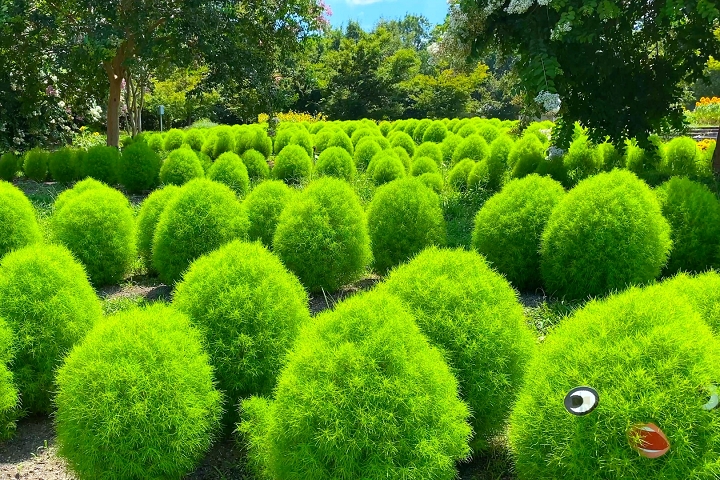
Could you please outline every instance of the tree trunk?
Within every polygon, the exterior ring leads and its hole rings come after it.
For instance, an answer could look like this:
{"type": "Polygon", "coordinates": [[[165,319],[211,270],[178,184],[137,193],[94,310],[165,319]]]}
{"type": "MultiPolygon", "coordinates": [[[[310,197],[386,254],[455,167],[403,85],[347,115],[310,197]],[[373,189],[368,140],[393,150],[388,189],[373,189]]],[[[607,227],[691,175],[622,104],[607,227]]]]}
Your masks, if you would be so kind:
{"type": "Polygon", "coordinates": [[[720,175],[720,125],[718,131],[714,153],[712,161],[713,172],[714,172],[716,176],[720,175]]]}
{"type": "Polygon", "coordinates": [[[119,147],[120,129],[120,108],[122,89],[122,82],[126,75],[126,68],[124,65],[125,60],[132,54],[132,45],[125,41],[118,49],[113,59],[109,61],[104,62],[103,66],[107,74],[110,85],[107,113],[107,146],[119,147]]]}

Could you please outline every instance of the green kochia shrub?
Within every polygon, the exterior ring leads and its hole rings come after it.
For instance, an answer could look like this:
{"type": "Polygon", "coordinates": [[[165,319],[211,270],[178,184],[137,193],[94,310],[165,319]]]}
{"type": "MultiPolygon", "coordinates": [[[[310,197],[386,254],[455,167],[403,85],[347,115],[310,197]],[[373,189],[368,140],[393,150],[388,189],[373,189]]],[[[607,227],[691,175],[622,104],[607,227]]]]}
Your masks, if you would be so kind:
{"type": "Polygon", "coordinates": [[[143,142],[136,142],[123,150],[120,159],[119,176],[120,182],[128,192],[135,193],[151,189],[158,185],[162,162],[159,156],[149,147],[143,142]]]}
{"type": "Polygon", "coordinates": [[[250,150],[254,150],[261,153],[266,159],[272,154],[272,141],[263,128],[257,127],[250,127],[237,133],[235,140],[235,152],[244,157],[244,153],[250,150]]]}
{"type": "Polygon", "coordinates": [[[443,162],[443,155],[442,151],[438,145],[430,142],[426,142],[418,146],[415,150],[413,158],[428,157],[432,158],[438,166],[441,166],[443,162]]]}
{"type": "Polygon", "coordinates": [[[390,139],[392,147],[402,147],[410,156],[414,155],[415,150],[416,146],[411,136],[407,134],[402,132],[394,133],[390,139]]]}
{"type": "Polygon", "coordinates": [[[159,173],[161,182],[166,185],[176,185],[181,186],[193,179],[204,177],[204,169],[196,153],[192,150],[188,148],[180,148],[171,152],[163,163],[159,173]]]}
{"type": "Polygon", "coordinates": [[[430,142],[439,143],[443,141],[446,137],[448,133],[447,128],[443,122],[439,121],[435,121],[423,132],[422,142],[430,142]]]}
{"type": "Polygon", "coordinates": [[[364,171],[368,166],[373,157],[382,151],[382,149],[373,137],[368,139],[364,139],[358,143],[359,144],[355,147],[354,160],[357,168],[364,171]]]}
{"type": "Polygon", "coordinates": [[[714,194],[705,186],[687,179],[675,177],[657,189],[657,195],[660,202],[663,214],[670,224],[673,247],[667,264],[664,270],[665,274],[672,274],[681,270],[695,272],[700,272],[712,267],[720,265],[720,204],[714,194]]]}
{"type": "Polygon", "coordinates": [[[49,153],[38,148],[36,148],[27,152],[24,159],[23,170],[26,176],[27,177],[38,182],[44,182],[47,178],[48,172],[49,153]]]}
{"type": "Polygon", "coordinates": [[[35,211],[31,203],[21,190],[7,182],[0,181],[0,257],[13,250],[35,243],[41,242],[43,237],[37,220],[35,216],[35,211]]]}
{"type": "Polygon", "coordinates": [[[170,286],[178,281],[191,262],[202,255],[216,249],[232,240],[246,238],[248,229],[248,220],[233,191],[227,186],[204,179],[196,179],[183,186],[179,192],[170,199],[159,218],[153,240],[152,256],[153,266],[159,274],[161,280],[170,286]]]}
{"type": "Polygon", "coordinates": [[[603,164],[603,160],[598,149],[591,144],[589,138],[583,135],[572,142],[568,151],[564,158],[564,165],[569,179],[573,185],[586,178],[599,172],[603,164]]]}
{"type": "Polygon", "coordinates": [[[187,317],[167,306],[155,305],[148,308],[127,311],[100,322],[70,354],[58,372],[56,402],[58,409],[55,419],[59,452],[80,479],[180,478],[194,469],[211,445],[221,414],[221,395],[213,386],[213,374],[198,331],[192,328],[187,317]]]}
{"type": "Polygon", "coordinates": [[[205,140],[205,136],[200,129],[194,128],[185,132],[185,136],[184,140],[187,145],[193,150],[197,152],[201,151],[203,144],[205,140]]]}
{"type": "Polygon", "coordinates": [[[56,369],[69,351],[101,317],[102,311],[100,302],[90,284],[83,268],[64,247],[53,245],[34,245],[9,253],[0,262],[0,317],[5,319],[14,335],[13,346],[15,358],[11,365],[15,383],[21,395],[23,409],[27,412],[38,413],[50,413],[52,409],[51,398],[55,390],[53,384],[56,369]]]}
{"type": "Polygon", "coordinates": [[[93,189],[102,188],[109,188],[107,185],[92,178],[86,178],[86,179],[76,183],[73,187],[74,188],[63,191],[55,200],[53,207],[54,211],[58,211],[64,207],[70,200],[75,198],[82,193],[93,189]]]}
{"type": "Polygon", "coordinates": [[[154,233],[161,214],[168,203],[179,191],[181,188],[173,185],[168,185],[151,193],[142,203],[137,219],[137,240],[138,252],[146,267],[149,271],[153,271],[152,262],[152,249],[154,233]]]}
{"type": "Polygon", "coordinates": [[[273,241],[274,249],[290,270],[297,274],[303,284],[311,291],[333,291],[355,280],[362,275],[372,258],[365,214],[354,191],[347,182],[329,177],[325,177],[312,183],[285,208],[279,218],[273,241]]]}
{"type": "Polygon", "coordinates": [[[163,149],[163,145],[164,141],[162,134],[158,133],[154,133],[149,135],[146,142],[154,152],[160,153],[163,149]]]}
{"type": "Polygon", "coordinates": [[[344,149],[352,156],[354,153],[354,147],[352,142],[349,136],[344,132],[340,130],[332,134],[329,139],[325,148],[335,147],[339,147],[344,149]]]}
{"type": "Polygon", "coordinates": [[[425,185],[432,189],[435,193],[440,194],[443,188],[444,183],[442,175],[439,173],[424,173],[418,176],[418,178],[425,185]]]}
{"type": "Polygon", "coordinates": [[[683,273],[677,275],[652,288],[662,289],[666,294],[672,297],[681,297],[685,298],[709,326],[712,330],[716,337],[720,336],[720,274],[716,271],[712,270],[701,274],[693,276],[683,273]]]}
{"type": "Polygon", "coordinates": [[[13,339],[13,334],[6,322],[0,318],[0,442],[7,440],[11,438],[16,428],[16,421],[20,413],[20,405],[18,392],[14,384],[12,372],[8,368],[8,363],[12,360],[14,352],[13,339]]]}
{"type": "Polygon", "coordinates": [[[425,131],[432,125],[432,120],[428,119],[422,119],[417,125],[413,131],[412,136],[416,144],[422,143],[425,131]]]}
{"type": "Polygon", "coordinates": [[[77,179],[78,175],[78,152],[70,148],[66,147],[53,152],[49,155],[48,166],[51,177],[56,181],[62,183],[69,183],[77,179]]]}
{"type": "Polygon", "coordinates": [[[121,192],[105,186],[101,186],[85,191],[68,200],[62,208],[55,211],[50,221],[51,231],[55,240],[64,245],[83,263],[93,284],[97,286],[119,283],[130,269],[137,253],[135,219],[128,200],[121,192]]]}
{"type": "Polygon", "coordinates": [[[242,420],[238,427],[247,444],[251,463],[263,478],[288,479],[397,479],[406,478],[451,480],[456,477],[455,462],[466,458],[470,453],[467,442],[471,432],[466,420],[469,414],[467,406],[458,398],[457,382],[440,354],[420,332],[413,319],[394,296],[375,292],[354,297],[339,304],[334,311],[321,314],[302,331],[287,359],[272,400],[255,397],[241,402],[242,420]]]}
{"type": "Polygon", "coordinates": [[[277,155],[288,146],[297,146],[302,148],[310,158],[313,154],[312,141],[308,131],[300,127],[292,127],[280,131],[275,140],[274,150],[277,155]]]}
{"type": "Polygon", "coordinates": [[[478,128],[478,134],[485,139],[488,144],[492,143],[500,134],[500,130],[496,127],[489,123],[484,125],[483,125],[478,128]]]}
{"type": "Polygon", "coordinates": [[[14,178],[20,168],[20,161],[21,159],[11,152],[7,152],[0,156],[0,180],[11,182],[14,178]]]}
{"type": "Polygon", "coordinates": [[[457,190],[463,191],[466,190],[468,183],[468,179],[470,174],[476,165],[475,161],[469,158],[467,158],[456,163],[449,173],[447,180],[450,185],[457,190]]]}
{"type": "Polygon", "coordinates": [[[367,171],[375,185],[381,185],[406,176],[406,170],[401,159],[391,152],[381,152],[372,159],[367,171]]]}
{"type": "Polygon", "coordinates": [[[696,141],[689,137],[677,137],[670,141],[666,146],[660,167],[661,171],[666,174],[672,176],[692,176],[696,174],[697,168],[696,164],[700,153],[696,141]]]}
{"type": "Polygon", "coordinates": [[[114,147],[100,145],[92,147],[86,152],[81,157],[79,170],[81,178],[90,177],[109,185],[115,184],[118,180],[118,176],[120,156],[118,149],[114,147]]]}
{"type": "Polygon", "coordinates": [[[227,396],[226,411],[236,420],[235,406],[239,399],[255,394],[270,394],[276,383],[276,378],[281,368],[284,355],[291,346],[301,326],[310,320],[307,294],[296,277],[287,271],[278,258],[259,244],[234,241],[194,262],[178,285],[172,304],[188,315],[203,335],[220,388],[227,396]]]}
{"type": "Polygon", "coordinates": [[[213,164],[208,171],[207,178],[214,181],[227,185],[240,197],[244,197],[250,189],[250,182],[248,172],[246,166],[238,155],[232,152],[227,152],[220,155],[213,164]]]}
{"type": "Polygon", "coordinates": [[[316,166],[317,172],[321,175],[331,176],[345,180],[350,181],[354,178],[357,173],[356,167],[352,156],[344,149],[340,147],[329,147],[320,154],[316,166]]]}
{"type": "Polygon", "coordinates": [[[542,275],[548,293],[578,299],[590,296],[602,295],[617,289],[623,289],[632,284],[639,284],[650,281],[658,276],[668,257],[671,245],[669,224],[662,215],[660,207],[654,194],[644,182],[628,171],[616,170],[609,173],[602,173],[581,182],[562,199],[552,213],[542,237],[541,256],[542,275]]]}
{"type": "Polygon", "coordinates": [[[454,165],[465,159],[469,159],[478,162],[486,158],[489,153],[489,147],[485,139],[477,135],[470,135],[461,142],[453,152],[452,163],[454,165]]]}
{"type": "Polygon", "coordinates": [[[220,126],[215,128],[209,137],[214,136],[212,143],[212,153],[208,155],[213,159],[217,158],[225,152],[229,152],[234,150],[234,132],[232,128],[228,126],[220,126]]]}
{"type": "Polygon", "coordinates": [[[272,172],[275,179],[282,180],[289,184],[300,183],[305,180],[309,179],[312,171],[313,163],[305,149],[297,145],[287,145],[278,155],[275,159],[275,164],[272,172]]]}
{"type": "Polygon", "coordinates": [[[485,203],[476,216],[472,240],[472,246],[479,252],[520,291],[527,291],[541,287],[540,262],[539,252],[542,233],[553,209],[566,194],[561,184],[551,179],[534,174],[521,179],[514,179],[506,185],[501,192],[493,196],[485,203]]]}
{"type": "Polygon", "coordinates": [[[528,134],[513,144],[513,147],[508,156],[508,165],[512,178],[520,178],[534,173],[545,159],[545,153],[546,147],[539,139],[536,135],[528,134]]]}
{"type": "Polygon", "coordinates": [[[446,166],[452,164],[452,160],[455,150],[463,140],[463,138],[457,135],[452,134],[448,134],[441,144],[439,145],[443,155],[443,162],[446,166]]]}
{"type": "Polygon", "coordinates": [[[488,157],[484,160],[476,164],[468,177],[468,188],[472,190],[483,188],[491,192],[498,191],[501,187],[504,180],[504,176],[507,166],[508,158],[514,144],[513,140],[506,135],[501,135],[492,142],[489,147],[490,151],[488,157]]]}
{"type": "Polygon", "coordinates": [[[474,437],[473,445],[476,450],[486,446],[489,439],[501,432],[522,381],[525,365],[532,356],[535,343],[534,336],[526,326],[522,308],[514,291],[505,279],[491,269],[480,255],[462,250],[446,250],[433,247],[425,250],[408,263],[392,271],[381,288],[399,297],[409,309],[421,330],[435,347],[440,348],[459,381],[461,395],[471,408],[474,437]]]}
{"type": "Polygon", "coordinates": [[[716,353],[719,345],[708,327],[683,299],[661,292],[632,290],[600,302],[594,301],[562,323],[543,342],[540,353],[530,362],[523,387],[511,417],[509,440],[515,459],[515,467],[519,480],[552,479],[578,480],[592,478],[627,480],[712,478],[720,451],[720,415],[703,409],[720,374],[716,353]],[[640,442],[632,427],[652,423],[663,431],[670,445],[670,451],[661,458],[651,460],[640,456],[630,444],[640,442]],[[573,388],[587,385],[597,391],[600,400],[596,409],[583,416],[568,414],[563,400],[573,388]]]}
{"type": "Polygon", "coordinates": [[[284,208],[293,197],[294,191],[281,181],[265,181],[253,189],[244,201],[242,205],[248,216],[250,226],[248,232],[249,240],[260,240],[264,245],[271,248],[278,220],[284,208]]]}
{"type": "Polygon", "coordinates": [[[432,158],[428,157],[421,157],[414,159],[411,165],[411,174],[414,176],[419,176],[423,174],[428,173],[439,174],[440,172],[439,168],[436,162],[432,158]]]}
{"type": "Polygon", "coordinates": [[[263,180],[269,178],[270,174],[270,169],[265,157],[263,154],[255,150],[251,149],[244,152],[241,158],[247,169],[248,175],[251,180],[263,180]]]}
{"type": "Polygon", "coordinates": [[[382,274],[391,268],[412,257],[428,246],[435,245],[444,245],[446,241],[446,228],[439,197],[420,180],[414,177],[410,177],[389,183],[376,191],[368,209],[368,225],[375,262],[375,269],[382,274]]]}
{"type": "Polygon", "coordinates": [[[170,129],[165,135],[163,145],[163,150],[168,151],[172,151],[181,148],[185,140],[185,135],[183,131],[179,129],[170,129]]]}

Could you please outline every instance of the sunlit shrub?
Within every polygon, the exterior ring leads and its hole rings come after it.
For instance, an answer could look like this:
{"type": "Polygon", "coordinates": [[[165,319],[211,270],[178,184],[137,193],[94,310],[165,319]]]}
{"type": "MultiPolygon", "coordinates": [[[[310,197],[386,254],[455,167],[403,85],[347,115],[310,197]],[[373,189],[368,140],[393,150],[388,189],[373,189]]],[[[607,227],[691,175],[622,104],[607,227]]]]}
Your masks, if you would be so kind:
{"type": "Polygon", "coordinates": [[[239,197],[244,197],[248,192],[250,188],[250,182],[247,168],[239,156],[232,152],[227,152],[220,155],[215,161],[208,171],[207,176],[208,179],[224,184],[231,188],[239,197]]]}
{"type": "Polygon", "coordinates": [[[203,177],[205,174],[203,167],[198,157],[193,150],[186,148],[180,148],[171,152],[164,161],[160,170],[159,176],[162,183],[166,185],[176,185],[181,186],[193,179],[203,177]]]}
{"type": "Polygon", "coordinates": [[[42,234],[32,204],[20,189],[7,182],[0,181],[0,259],[4,255],[13,250],[42,241],[42,234]]]}

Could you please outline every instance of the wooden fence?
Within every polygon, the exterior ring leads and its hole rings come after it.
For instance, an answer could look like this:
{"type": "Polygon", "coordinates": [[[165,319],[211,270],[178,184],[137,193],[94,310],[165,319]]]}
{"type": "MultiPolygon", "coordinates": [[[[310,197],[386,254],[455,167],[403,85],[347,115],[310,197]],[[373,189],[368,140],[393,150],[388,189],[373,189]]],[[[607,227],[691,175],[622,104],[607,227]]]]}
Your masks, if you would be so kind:
{"type": "Polygon", "coordinates": [[[698,127],[696,128],[691,128],[687,135],[698,141],[706,139],[715,140],[718,134],[718,127],[698,127]]]}

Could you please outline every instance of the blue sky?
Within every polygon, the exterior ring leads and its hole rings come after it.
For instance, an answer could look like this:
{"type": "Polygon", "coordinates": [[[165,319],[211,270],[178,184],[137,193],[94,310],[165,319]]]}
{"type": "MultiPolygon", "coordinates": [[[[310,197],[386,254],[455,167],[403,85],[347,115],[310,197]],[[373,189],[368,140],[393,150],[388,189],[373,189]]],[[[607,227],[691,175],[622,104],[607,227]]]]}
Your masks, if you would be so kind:
{"type": "Polygon", "coordinates": [[[448,9],[446,0],[324,0],[334,11],[330,21],[335,28],[347,24],[349,20],[357,20],[365,30],[370,30],[380,18],[394,19],[404,17],[406,13],[426,16],[432,24],[441,23],[444,19],[448,9]]]}

